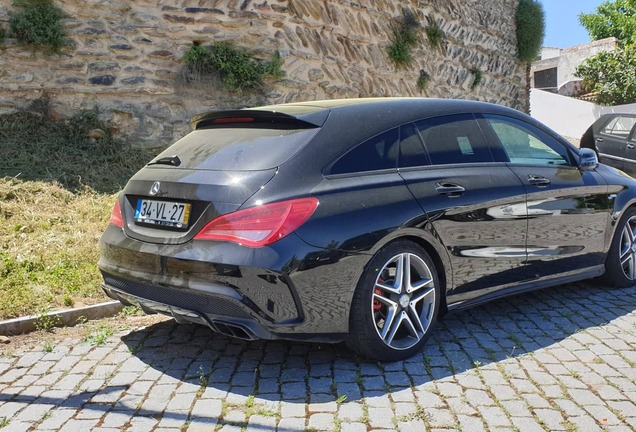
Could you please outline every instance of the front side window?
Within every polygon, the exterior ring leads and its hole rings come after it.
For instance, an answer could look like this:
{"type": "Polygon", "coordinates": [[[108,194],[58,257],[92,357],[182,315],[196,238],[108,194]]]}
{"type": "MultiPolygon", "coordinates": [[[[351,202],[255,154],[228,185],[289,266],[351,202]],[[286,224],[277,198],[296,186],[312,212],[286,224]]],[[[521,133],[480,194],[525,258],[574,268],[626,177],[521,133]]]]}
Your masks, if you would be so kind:
{"type": "Polygon", "coordinates": [[[561,165],[570,165],[570,158],[567,149],[559,142],[544,132],[520,120],[501,116],[486,116],[487,122],[492,128],[502,146],[507,157],[511,163],[518,164],[561,165]]]}
{"type": "Polygon", "coordinates": [[[380,134],[358,145],[338,159],[331,167],[330,174],[341,174],[382,170],[395,168],[397,159],[398,129],[396,128],[380,134]]]}
{"type": "Polygon", "coordinates": [[[618,138],[622,139],[626,139],[629,135],[632,129],[636,123],[636,117],[617,116],[617,117],[610,121],[601,131],[601,133],[612,135],[618,138]]]}

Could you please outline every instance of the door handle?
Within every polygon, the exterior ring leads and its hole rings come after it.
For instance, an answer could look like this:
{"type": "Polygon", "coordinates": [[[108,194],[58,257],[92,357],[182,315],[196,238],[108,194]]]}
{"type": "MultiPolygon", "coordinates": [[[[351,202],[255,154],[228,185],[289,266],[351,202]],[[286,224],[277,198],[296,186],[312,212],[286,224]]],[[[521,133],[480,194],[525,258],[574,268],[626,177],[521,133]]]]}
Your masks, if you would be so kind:
{"type": "Polygon", "coordinates": [[[636,147],[632,144],[627,144],[627,149],[633,149],[636,147]]]}
{"type": "Polygon", "coordinates": [[[602,142],[605,140],[602,138],[597,138],[596,141],[598,142],[602,142]]]}
{"type": "Polygon", "coordinates": [[[436,191],[440,194],[445,195],[451,198],[461,196],[465,192],[465,188],[460,185],[451,183],[443,183],[439,182],[435,184],[436,191]]]}
{"type": "Polygon", "coordinates": [[[551,182],[548,178],[541,176],[532,175],[528,175],[528,181],[530,185],[534,185],[540,187],[546,187],[551,184],[551,182]]]}

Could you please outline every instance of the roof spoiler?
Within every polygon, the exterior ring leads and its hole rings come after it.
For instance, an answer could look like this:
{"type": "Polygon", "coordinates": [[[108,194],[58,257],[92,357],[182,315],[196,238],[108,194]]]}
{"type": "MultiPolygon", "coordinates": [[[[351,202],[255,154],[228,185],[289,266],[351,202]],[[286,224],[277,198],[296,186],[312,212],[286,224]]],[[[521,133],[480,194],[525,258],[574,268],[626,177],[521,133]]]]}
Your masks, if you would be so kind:
{"type": "Polygon", "coordinates": [[[193,129],[198,129],[220,127],[250,127],[250,125],[257,125],[261,127],[267,125],[284,128],[305,129],[320,127],[324,122],[324,118],[310,118],[315,116],[295,116],[281,112],[249,109],[235,110],[209,112],[200,114],[193,117],[190,122],[193,129]]]}

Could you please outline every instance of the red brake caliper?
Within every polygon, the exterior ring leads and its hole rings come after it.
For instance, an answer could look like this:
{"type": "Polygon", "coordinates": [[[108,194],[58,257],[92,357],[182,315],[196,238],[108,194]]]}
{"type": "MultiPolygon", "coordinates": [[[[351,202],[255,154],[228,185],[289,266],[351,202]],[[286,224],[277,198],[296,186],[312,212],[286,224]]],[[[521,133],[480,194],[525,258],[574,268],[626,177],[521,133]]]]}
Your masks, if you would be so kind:
{"type": "MultiPolygon", "coordinates": [[[[380,310],[382,307],[382,305],[380,301],[376,299],[374,299],[373,302],[373,310],[380,310]]],[[[374,293],[378,295],[382,295],[384,293],[379,288],[375,288],[374,291],[374,293]]],[[[383,283],[384,281],[380,279],[378,279],[378,283],[383,283]]]]}

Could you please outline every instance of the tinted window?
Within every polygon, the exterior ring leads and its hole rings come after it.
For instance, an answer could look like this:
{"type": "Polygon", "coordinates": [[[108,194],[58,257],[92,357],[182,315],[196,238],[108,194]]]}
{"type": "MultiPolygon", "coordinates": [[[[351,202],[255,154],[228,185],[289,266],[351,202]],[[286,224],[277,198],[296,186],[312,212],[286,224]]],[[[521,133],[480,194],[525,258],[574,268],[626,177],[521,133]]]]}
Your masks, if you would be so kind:
{"type": "Polygon", "coordinates": [[[632,117],[618,116],[609,122],[601,131],[603,133],[616,136],[623,139],[627,138],[630,132],[636,123],[636,118],[632,117]]]}
{"type": "Polygon", "coordinates": [[[497,136],[506,154],[508,159],[511,163],[528,164],[555,165],[570,165],[567,149],[559,142],[544,132],[522,121],[516,119],[498,116],[486,116],[488,122],[497,136]]]}
{"type": "Polygon", "coordinates": [[[217,128],[196,130],[187,135],[160,154],[156,159],[177,154],[182,163],[179,168],[211,170],[261,170],[273,168],[281,165],[293,156],[313,138],[319,129],[282,130],[278,129],[246,128],[217,128]]]}
{"type": "Polygon", "coordinates": [[[395,168],[397,156],[398,129],[393,129],[370,139],[355,147],[335,162],[330,169],[330,174],[338,174],[381,170],[395,168]]]}
{"type": "Polygon", "coordinates": [[[487,145],[477,122],[472,115],[456,115],[424,120],[416,123],[428,155],[432,164],[437,165],[445,164],[491,162],[493,161],[493,157],[487,145]]]}
{"type": "Polygon", "coordinates": [[[400,127],[400,149],[398,163],[398,167],[408,167],[429,165],[430,163],[422,142],[420,135],[414,124],[408,124],[400,127]]]}

